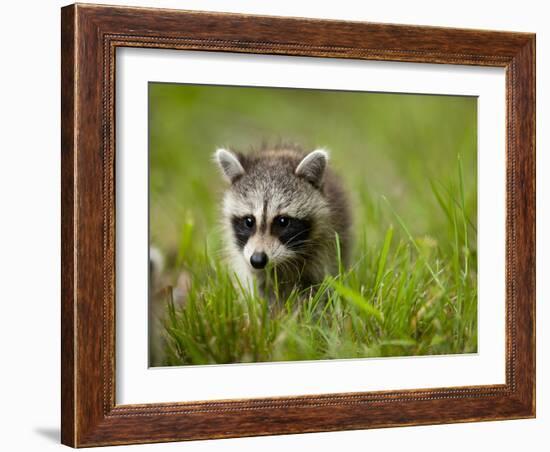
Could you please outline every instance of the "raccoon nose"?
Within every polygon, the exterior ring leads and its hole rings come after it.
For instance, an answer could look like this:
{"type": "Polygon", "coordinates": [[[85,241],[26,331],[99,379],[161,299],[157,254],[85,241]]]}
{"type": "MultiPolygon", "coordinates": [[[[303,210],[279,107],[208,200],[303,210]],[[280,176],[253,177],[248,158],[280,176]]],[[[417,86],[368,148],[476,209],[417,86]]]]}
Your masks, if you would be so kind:
{"type": "Polygon", "coordinates": [[[253,267],[257,269],[263,269],[266,265],[268,261],[268,258],[265,252],[254,252],[250,258],[250,262],[253,267]]]}

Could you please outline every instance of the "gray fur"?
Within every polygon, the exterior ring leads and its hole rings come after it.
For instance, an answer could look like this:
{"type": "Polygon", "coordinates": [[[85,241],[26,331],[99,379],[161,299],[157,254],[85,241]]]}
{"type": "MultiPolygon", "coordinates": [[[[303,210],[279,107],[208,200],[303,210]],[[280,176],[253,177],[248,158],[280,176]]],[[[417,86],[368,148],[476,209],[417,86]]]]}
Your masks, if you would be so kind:
{"type": "Polygon", "coordinates": [[[280,290],[285,294],[294,288],[305,289],[320,283],[327,274],[335,274],[338,270],[336,233],[339,237],[343,263],[348,264],[351,243],[351,216],[346,194],[338,178],[327,165],[329,155],[321,149],[307,154],[296,148],[267,149],[245,155],[225,151],[220,159],[220,150],[216,154],[216,159],[230,184],[224,195],[223,220],[225,243],[229,264],[242,283],[251,286],[256,282],[266,295],[271,295],[266,270],[256,270],[249,264],[251,253],[261,251],[266,253],[272,266],[276,271],[280,290]],[[298,249],[283,243],[281,237],[273,235],[273,223],[281,216],[286,216],[308,225],[306,239],[298,244],[298,249]],[[257,222],[254,231],[242,248],[237,243],[232,219],[253,216],[257,222]],[[227,175],[228,161],[230,168],[227,175]]]}

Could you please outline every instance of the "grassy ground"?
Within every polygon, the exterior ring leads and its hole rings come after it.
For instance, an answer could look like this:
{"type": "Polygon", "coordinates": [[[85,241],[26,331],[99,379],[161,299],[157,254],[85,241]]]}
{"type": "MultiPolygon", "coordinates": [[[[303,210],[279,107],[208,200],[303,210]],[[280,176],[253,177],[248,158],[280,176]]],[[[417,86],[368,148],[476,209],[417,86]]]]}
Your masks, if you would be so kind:
{"type": "Polygon", "coordinates": [[[477,348],[476,159],[476,103],[474,98],[364,93],[342,93],[294,90],[214,87],[150,84],[150,210],[151,242],[167,257],[163,272],[155,278],[160,282],[152,301],[150,364],[169,365],[346,358],[475,352],[477,348]],[[216,147],[223,145],[245,150],[264,141],[272,144],[282,140],[301,143],[306,149],[325,145],[331,152],[331,165],[342,175],[352,198],[356,236],[352,266],[327,279],[311,294],[294,294],[274,307],[257,294],[248,293],[230,283],[229,270],[219,259],[220,241],[217,212],[224,185],[210,157],[216,147]]]}

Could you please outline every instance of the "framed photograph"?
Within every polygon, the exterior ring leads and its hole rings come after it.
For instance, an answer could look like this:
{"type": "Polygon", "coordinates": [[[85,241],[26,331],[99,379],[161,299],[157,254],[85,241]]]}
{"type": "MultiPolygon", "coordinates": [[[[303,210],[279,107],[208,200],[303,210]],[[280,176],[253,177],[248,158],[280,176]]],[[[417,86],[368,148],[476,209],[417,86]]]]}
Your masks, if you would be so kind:
{"type": "Polygon", "coordinates": [[[523,418],[535,417],[535,38],[534,34],[74,4],[62,11],[62,443],[77,447],[523,418]]]}

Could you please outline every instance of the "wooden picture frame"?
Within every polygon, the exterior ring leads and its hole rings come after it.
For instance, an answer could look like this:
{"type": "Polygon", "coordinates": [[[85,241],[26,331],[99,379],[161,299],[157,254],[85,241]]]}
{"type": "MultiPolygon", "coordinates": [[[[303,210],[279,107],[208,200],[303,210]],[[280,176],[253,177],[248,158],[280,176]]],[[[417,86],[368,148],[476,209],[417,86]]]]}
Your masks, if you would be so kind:
{"type": "Polygon", "coordinates": [[[62,346],[61,350],[62,420],[62,443],[75,447],[326,431],[491,420],[529,418],[535,416],[535,38],[533,34],[289,18],[76,4],[62,8],[62,346]],[[115,155],[115,50],[119,47],[137,47],[356,59],[503,67],[506,71],[506,384],[499,385],[232,400],[135,405],[115,404],[115,155]]]}

